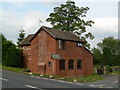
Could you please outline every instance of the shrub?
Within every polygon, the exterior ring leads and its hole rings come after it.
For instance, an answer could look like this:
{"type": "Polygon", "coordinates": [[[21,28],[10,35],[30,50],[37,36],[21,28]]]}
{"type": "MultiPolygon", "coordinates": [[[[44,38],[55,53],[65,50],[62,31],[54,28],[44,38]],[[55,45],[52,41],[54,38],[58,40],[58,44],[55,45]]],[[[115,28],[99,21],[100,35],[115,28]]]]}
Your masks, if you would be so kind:
{"type": "Polygon", "coordinates": [[[112,68],[110,66],[106,65],[106,69],[108,72],[112,72],[112,68]]]}

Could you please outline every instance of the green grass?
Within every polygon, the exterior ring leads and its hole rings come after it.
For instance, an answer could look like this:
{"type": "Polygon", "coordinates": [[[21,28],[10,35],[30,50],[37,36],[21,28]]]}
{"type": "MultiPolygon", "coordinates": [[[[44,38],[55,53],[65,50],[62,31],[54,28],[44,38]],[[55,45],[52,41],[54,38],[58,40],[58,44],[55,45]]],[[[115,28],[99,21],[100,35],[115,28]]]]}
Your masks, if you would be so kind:
{"type": "MultiPolygon", "coordinates": [[[[90,76],[85,76],[79,77],[75,76],[77,77],[65,77],[54,75],[53,76],[54,79],[58,79],[63,78],[64,82],[65,81],[73,82],[75,78],[78,82],[86,83],[87,82],[94,82],[95,81],[105,79],[101,76],[96,74],[94,74],[90,76]]],[[[10,67],[2,66],[2,69],[8,70],[19,73],[23,73],[29,75],[31,75],[29,73],[24,71],[25,70],[30,70],[28,69],[22,68],[10,67]]],[[[32,76],[40,76],[40,74],[36,74],[32,73],[32,76]]],[[[49,78],[49,75],[45,75],[43,74],[44,79],[45,78],[49,78]]]]}
{"type": "Polygon", "coordinates": [[[111,72],[104,74],[107,75],[120,75],[120,71],[114,71],[116,72],[111,72]]]}
{"type": "Polygon", "coordinates": [[[94,82],[95,81],[104,79],[105,78],[101,76],[96,74],[94,74],[90,76],[75,77],[65,77],[64,79],[65,81],[74,82],[72,81],[77,80],[79,82],[83,83],[90,82],[94,82]]]}
{"type": "Polygon", "coordinates": [[[20,68],[14,67],[10,67],[2,65],[2,69],[7,70],[8,70],[19,73],[25,73],[24,70],[28,70],[30,69],[20,68]]]}

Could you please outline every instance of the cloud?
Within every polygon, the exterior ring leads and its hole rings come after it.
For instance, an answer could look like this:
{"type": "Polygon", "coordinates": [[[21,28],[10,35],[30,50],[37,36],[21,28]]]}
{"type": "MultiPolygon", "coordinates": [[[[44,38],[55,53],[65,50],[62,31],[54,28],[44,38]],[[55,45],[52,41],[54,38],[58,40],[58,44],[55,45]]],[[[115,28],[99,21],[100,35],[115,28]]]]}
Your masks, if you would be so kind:
{"type": "Polygon", "coordinates": [[[97,30],[97,32],[106,33],[106,32],[118,32],[118,18],[117,17],[104,17],[104,18],[94,18],[94,19],[92,19],[96,23],[93,25],[93,28],[96,33],[96,30],[97,30]],[[100,31],[98,31],[99,29],[100,31]],[[98,30],[97,29],[98,29],[98,30]]]}
{"type": "Polygon", "coordinates": [[[47,14],[39,11],[32,11],[21,13],[23,12],[19,13],[13,12],[3,11],[2,14],[2,32],[5,36],[7,39],[11,40],[15,43],[16,43],[20,28],[21,29],[22,29],[21,26],[23,26],[24,31],[25,29],[26,36],[31,33],[34,33],[40,28],[39,23],[39,19],[43,21],[44,22],[40,25],[43,25],[50,26],[50,24],[45,22],[45,21],[48,16],[47,14]]]}
{"type": "MultiPolygon", "coordinates": [[[[3,0],[2,2],[63,2],[63,0],[3,0]]],[[[76,2],[118,2],[120,0],[73,0],[76,2]]],[[[64,0],[65,1],[67,0],[64,0]]]]}
{"type": "Polygon", "coordinates": [[[93,20],[95,22],[93,26],[94,27],[88,28],[86,29],[91,32],[94,36],[95,38],[92,40],[88,40],[91,45],[91,47],[97,47],[97,43],[101,41],[102,41],[102,39],[106,38],[104,37],[112,36],[116,38],[118,38],[118,18],[116,17],[105,17],[101,18],[94,18],[90,20],[93,20]]]}

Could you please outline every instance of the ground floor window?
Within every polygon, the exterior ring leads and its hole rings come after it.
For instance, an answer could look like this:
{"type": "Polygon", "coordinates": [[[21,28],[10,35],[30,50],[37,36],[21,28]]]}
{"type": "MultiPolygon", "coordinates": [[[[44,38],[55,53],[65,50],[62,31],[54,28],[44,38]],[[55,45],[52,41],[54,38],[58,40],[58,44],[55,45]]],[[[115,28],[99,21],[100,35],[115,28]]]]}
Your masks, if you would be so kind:
{"type": "Polygon", "coordinates": [[[63,59],[61,60],[59,60],[59,70],[65,70],[65,60],[63,59]]]}
{"type": "Polygon", "coordinates": [[[69,69],[74,69],[74,61],[75,60],[71,59],[69,61],[69,69]]]}
{"type": "Polygon", "coordinates": [[[48,67],[51,67],[51,63],[52,62],[48,61],[48,67]]]}
{"type": "Polygon", "coordinates": [[[78,59],[80,60],[77,60],[77,69],[82,69],[82,60],[78,59]]]}

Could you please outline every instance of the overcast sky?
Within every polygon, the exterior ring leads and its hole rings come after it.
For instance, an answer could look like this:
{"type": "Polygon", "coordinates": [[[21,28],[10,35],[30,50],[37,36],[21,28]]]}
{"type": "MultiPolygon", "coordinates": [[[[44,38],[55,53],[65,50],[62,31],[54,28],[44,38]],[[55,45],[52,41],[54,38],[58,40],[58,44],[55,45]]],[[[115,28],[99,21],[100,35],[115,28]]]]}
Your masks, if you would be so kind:
{"type": "MultiPolygon", "coordinates": [[[[15,44],[16,42],[18,37],[19,31],[20,30],[22,29],[22,25],[25,31],[26,35],[35,33],[39,28],[39,20],[41,20],[44,22],[40,24],[46,26],[51,27],[50,23],[46,22],[46,20],[51,12],[53,12],[53,8],[57,6],[60,6],[60,4],[65,3],[66,0],[2,0],[2,2],[0,6],[0,23],[1,21],[0,29],[7,39],[13,41],[15,44]]],[[[90,31],[95,37],[95,39],[93,40],[88,40],[92,47],[93,47],[104,38],[109,36],[113,36],[116,38],[118,38],[118,0],[73,0],[76,2],[76,6],[83,7],[89,7],[90,9],[87,14],[86,20],[91,20],[95,22],[95,24],[90,29],[88,26],[87,31],[90,31]]]]}

